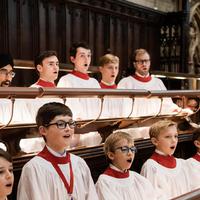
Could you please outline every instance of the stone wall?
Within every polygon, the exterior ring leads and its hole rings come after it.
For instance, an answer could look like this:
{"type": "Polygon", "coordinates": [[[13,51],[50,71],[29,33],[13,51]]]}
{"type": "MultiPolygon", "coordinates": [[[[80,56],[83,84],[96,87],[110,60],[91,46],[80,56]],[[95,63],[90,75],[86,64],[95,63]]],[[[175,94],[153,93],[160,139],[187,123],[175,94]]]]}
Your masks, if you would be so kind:
{"type": "Polygon", "coordinates": [[[167,12],[172,12],[177,11],[179,6],[178,6],[179,4],[177,0],[127,0],[127,1],[138,4],[144,6],[155,9],[160,11],[167,12]]]}

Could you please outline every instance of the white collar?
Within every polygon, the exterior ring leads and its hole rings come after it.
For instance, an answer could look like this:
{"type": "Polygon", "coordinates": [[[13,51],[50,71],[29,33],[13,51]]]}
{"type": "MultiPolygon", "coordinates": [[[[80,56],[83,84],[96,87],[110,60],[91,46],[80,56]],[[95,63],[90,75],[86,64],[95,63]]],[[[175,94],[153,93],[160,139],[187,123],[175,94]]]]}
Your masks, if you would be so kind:
{"type": "Polygon", "coordinates": [[[101,81],[102,83],[108,86],[109,86],[115,85],[114,81],[113,83],[108,83],[102,80],[101,81]]]}
{"type": "Polygon", "coordinates": [[[46,145],[47,148],[49,152],[53,154],[54,156],[59,157],[65,157],[67,152],[65,149],[64,153],[61,154],[55,151],[48,146],[46,145]]]}

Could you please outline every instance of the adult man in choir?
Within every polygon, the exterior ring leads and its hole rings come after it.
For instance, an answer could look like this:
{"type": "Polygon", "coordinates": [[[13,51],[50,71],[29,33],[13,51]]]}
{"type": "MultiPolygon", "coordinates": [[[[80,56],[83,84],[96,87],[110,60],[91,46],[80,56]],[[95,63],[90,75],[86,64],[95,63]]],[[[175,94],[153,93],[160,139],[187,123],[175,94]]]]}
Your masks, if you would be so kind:
{"type": "MultiPolygon", "coordinates": [[[[149,72],[151,63],[151,61],[149,53],[144,49],[138,49],[134,52],[133,59],[133,65],[135,69],[135,74],[133,74],[121,80],[118,85],[118,88],[125,89],[144,89],[149,91],[152,90],[162,90],[166,91],[166,88],[161,80],[155,77],[152,77],[149,72]]],[[[135,98],[134,101],[133,113],[130,115],[135,117],[138,116],[143,116],[161,114],[167,114],[183,112],[185,114],[190,114],[193,112],[189,109],[183,109],[179,107],[175,104],[173,103],[171,98],[163,98],[163,100],[162,100],[158,98],[135,98]]],[[[128,105],[127,100],[123,107],[123,113],[124,115],[128,115],[130,114],[130,110],[132,103],[131,99],[128,105]]]]}
{"type": "Polygon", "coordinates": [[[36,69],[39,75],[39,78],[37,82],[30,86],[33,87],[56,87],[55,83],[54,81],[58,78],[59,68],[59,62],[57,57],[57,53],[54,51],[43,51],[36,57],[34,62],[35,66],[36,69]]]}
{"type": "MultiPolygon", "coordinates": [[[[24,99],[16,99],[14,103],[15,103],[14,110],[12,111],[11,101],[12,100],[4,98],[6,99],[0,99],[0,113],[4,113],[0,115],[0,124],[6,124],[9,122],[11,114],[13,111],[12,119],[10,123],[31,123],[31,117],[27,108],[26,104],[24,103],[24,99]]],[[[15,73],[13,70],[14,64],[12,56],[8,53],[3,53],[1,54],[0,55],[0,87],[7,87],[11,86],[12,81],[13,77],[14,79],[15,73]]]]}
{"type": "Polygon", "coordinates": [[[13,77],[14,79],[15,73],[13,70],[14,65],[12,56],[9,54],[2,53],[1,55],[0,53],[0,86],[3,87],[9,87],[11,84],[13,77]]]}

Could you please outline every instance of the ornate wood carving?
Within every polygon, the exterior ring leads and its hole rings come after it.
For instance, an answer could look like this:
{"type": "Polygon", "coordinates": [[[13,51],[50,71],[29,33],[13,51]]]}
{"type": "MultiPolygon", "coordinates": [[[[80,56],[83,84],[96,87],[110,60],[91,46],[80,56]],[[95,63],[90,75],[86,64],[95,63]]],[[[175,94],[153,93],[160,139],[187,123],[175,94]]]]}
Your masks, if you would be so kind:
{"type": "MultiPolygon", "coordinates": [[[[72,0],[38,0],[32,1],[24,0],[2,0],[0,4],[5,12],[0,14],[2,23],[0,23],[1,31],[0,42],[2,51],[10,51],[14,58],[19,59],[24,59],[33,60],[36,54],[40,51],[50,49],[58,51],[60,63],[69,63],[69,48],[74,41],[86,41],[91,46],[93,54],[93,61],[92,65],[97,65],[99,57],[103,55],[107,49],[120,57],[120,79],[122,72],[126,72],[129,64],[129,57],[133,49],[141,47],[149,49],[151,54],[153,66],[159,66],[159,32],[162,19],[165,15],[163,13],[137,6],[135,4],[120,0],[106,0],[100,1],[94,0],[90,1],[72,0]]],[[[31,75],[24,72],[16,74],[15,81],[15,85],[20,86],[31,85],[34,81],[31,75]]]]}

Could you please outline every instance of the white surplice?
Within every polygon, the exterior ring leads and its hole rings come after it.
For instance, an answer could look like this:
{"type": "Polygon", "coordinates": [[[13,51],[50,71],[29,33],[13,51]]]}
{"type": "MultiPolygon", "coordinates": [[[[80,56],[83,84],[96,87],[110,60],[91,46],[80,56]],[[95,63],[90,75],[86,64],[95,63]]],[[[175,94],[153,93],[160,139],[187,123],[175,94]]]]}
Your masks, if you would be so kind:
{"type": "MultiPolygon", "coordinates": [[[[188,166],[190,170],[190,177],[192,181],[193,185],[194,183],[194,187],[197,186],[195,187],[200,188],[200,162],[192,157],[186,160],[188,166]]],[[[199,154],[200,156],[200,153],[198,153],[199,154]]]]}
{"type": "MultiPolygon", "coordinates": [[[[18,124],[33,123],[32,118],[26,104],[24,99],[15,99],[14,103],[13,116],[11,122],[11,124],[18,124]]],[[[0,99],[0,114],[1,112],[0,119],[0,124],[2,124],[6,125],[9,121],[11,117],[12,111],[12,103],[10,99],[0,99]]]]}
{"type": "MultiPolygon", "coordinates": [[[[38,156],[36,156],[29,161],[29,162],[24,165],[20,179],[18,187],[17,200],[66,200],[70,198],[64,184],[52,164],[48,161],[38,156]]],[[[74,177],[74,184],[72,196],[74,200],[98,200],[95,188],[91,175],[89,168],[84,160],[76,155],[70,154],[71,161],[74,177]]],[[[69,184],[70,174],[69,163],[65,164],[60,164],[58,165],[65,177],[69,184]]],[[[50,152],[57,157],[59,155],[52,151],[50,152]]]]}
{"type": "MultiPolygon", "coordinates": [[[[134,98],[134,102],[133,111],[131,115],[132,117],[145,116],[160,114],[169,114],[175,111],[175,110],[180,111],[180,108],[175,104],[173,102],[171,98],[163,98],[162,102],[161,99],[154,97],[156,98],[134,98]],[[160,113],[160,109],[161,107],[161,112],[160,113]]],[[[146,82],[143,82],[136,79],[132,76],[128,76],[128,77],[122,79],[118,84],[118,89],[124,89],[145,90],[161,90],[166,91],[166,88],[161,80],[157,78],[153,77],[152,77],[150,81],[146,82]]],[[[124,98],[124,101],[123,108],[122,112],[124,116],[128,116],[130,114],[133,101],[129,98],[124,98]]]]}
{"type": "MultiPolygon", "coordinates": [[[[99,115],[101,106],[100,99],[96,98],[67,98],[66,105],[68,105],[72,110],[75,119],[79,119],[83,120],[90,119],[96,119],[99,115]]],[[[57,85],[57,87],[68,88],[100,88],[100,86],[97,80],[93,78],[89,78],[88,80],[81,78],[72,74],[68,74],[62,77],[61,77],[57,85]]],[[[100,144],[101,140],[102,140],[101,136],[96,132],[89,132],[91,133],[82,134],[80,137],[80,145],[91,146],[100,144]]]]}
{"type": "MultiPolygon", "coordinates": [[[[129,177],[125,178],[116,178],[105,174],[101,174],[98,179],[96,186],[97,193],[99,197],[99,200],[146,200],[150,198],[151,196],[151,200],[155,200],[157,199],[153,187],[149,181],[145,178],[139,174],[133,171],[129,171],[129,177]]],[[[116,170],[118,169],[117,168],[111,165],[110,167],[115,169],[116,170]]]]}
{"type": "Polygon", "coordinates": [[[168,168],[163,166],[152,159],[148,159],[144,164],[142,167],[141,171],[141,175],[142,175],[148,179],[152,184],[156,191],[157,191],[159,199],[170,199],[189,192],[197,188],[192,184],[192,181],[190,177],[190,171],[188,167],[186,165],[186,161],[182,159],[175,158],[176,160],[176,167],[174,168],[168,168]]]}

